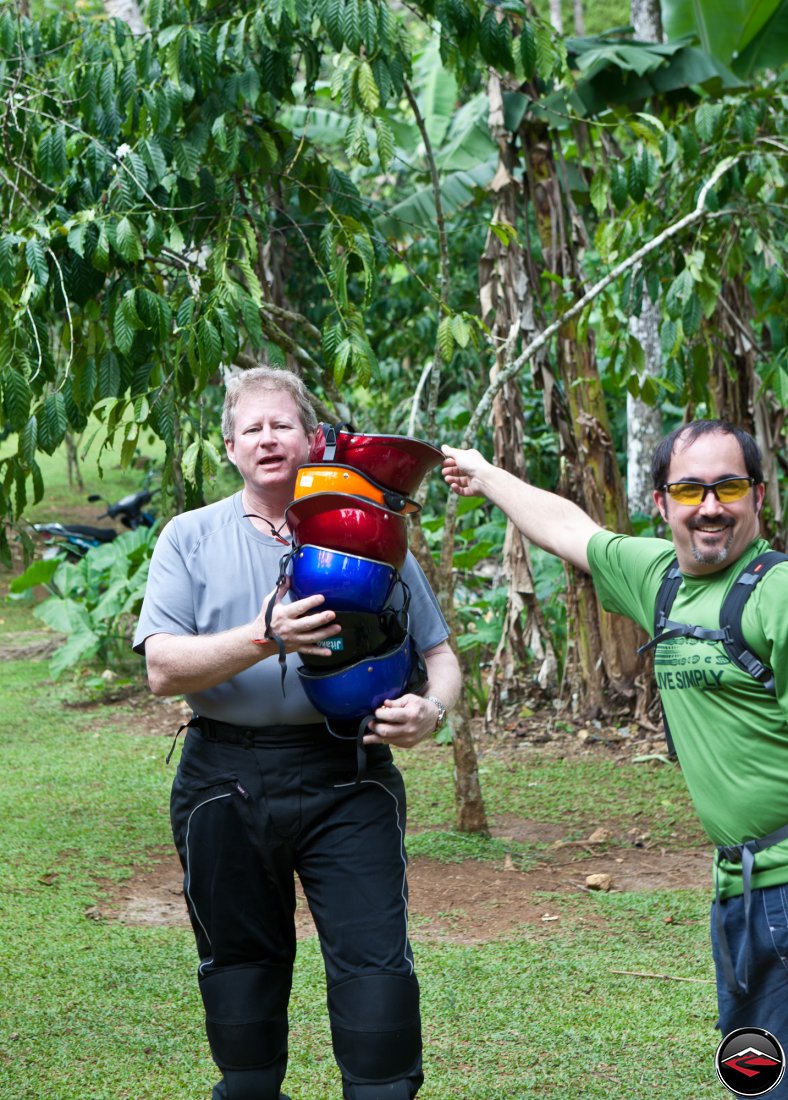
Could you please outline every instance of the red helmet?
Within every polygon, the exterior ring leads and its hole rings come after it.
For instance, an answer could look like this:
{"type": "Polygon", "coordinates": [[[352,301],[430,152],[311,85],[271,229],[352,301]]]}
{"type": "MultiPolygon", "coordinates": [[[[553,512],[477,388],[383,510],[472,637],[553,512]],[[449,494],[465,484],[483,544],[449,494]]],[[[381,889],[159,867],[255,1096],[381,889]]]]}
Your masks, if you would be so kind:
{"type": "Polygon", "coordinates": [[[409,496],[414,494],[427,472],[442,461],[444,455],[438,448],[422,440],[404,436],[362,434],[321,423],[308,456],[312,462],[344,463],[357,469],[383,486],[409,496]]]}
{"type": "Polygon", "coordinates": [[[365,498],[349,494],[328,492],[312,494],[293,501],[286,510],[285,517],[297,545],[310,544],[355,555],[361,555],[400,569],[404,564],[407,552],[406,518],[365,498]]]}

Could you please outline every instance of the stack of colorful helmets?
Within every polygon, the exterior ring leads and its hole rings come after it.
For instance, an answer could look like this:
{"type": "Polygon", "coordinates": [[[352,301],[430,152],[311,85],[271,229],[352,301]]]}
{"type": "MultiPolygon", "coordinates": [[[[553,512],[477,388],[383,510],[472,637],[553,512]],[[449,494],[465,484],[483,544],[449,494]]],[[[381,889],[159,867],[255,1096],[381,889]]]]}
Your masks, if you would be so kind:
{"type": "Polygon", "coordinates": [[[307,464],[298,468],[294,498],[285,514],[293,539],[290,586],[296,600],[319,593],[325,596],[325,607],[334,610],[342,632],[321,644],[332,652],[327,658],[301,654],[304,663],[297,672],[309,701],[329,722],[358,724],[368,718],[383,701],[421,688],[426,681],[425,664],[410,634],[408,621],[409,591],[399,575],[407,554],[407,518],[421,509],[412,497],[426,473],[443,459],[440,451],[429,443],[408,437],[358,434],[347,428],[320,425],[307,464]]]}

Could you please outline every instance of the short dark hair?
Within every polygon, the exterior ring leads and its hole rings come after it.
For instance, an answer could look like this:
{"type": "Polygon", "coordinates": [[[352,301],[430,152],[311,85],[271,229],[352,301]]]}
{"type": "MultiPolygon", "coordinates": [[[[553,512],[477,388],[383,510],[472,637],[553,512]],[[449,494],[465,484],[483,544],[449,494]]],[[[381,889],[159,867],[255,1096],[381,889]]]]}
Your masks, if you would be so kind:
{"type": "Polygon", "coordinates": [[[747,474],[757,485],[763,482],[763,476],[761,452],[756,441],[748,432],[728,421],[717,419],[703,419],[690,422],[676,429],[660,442],[653,455],[651,466],[654,488],[659,491],[666,483],[671,460],[677,444],[681,441],[688,445],[694,442],[702,435],[715,433],[733,435],[741,447],[747,474]]]}

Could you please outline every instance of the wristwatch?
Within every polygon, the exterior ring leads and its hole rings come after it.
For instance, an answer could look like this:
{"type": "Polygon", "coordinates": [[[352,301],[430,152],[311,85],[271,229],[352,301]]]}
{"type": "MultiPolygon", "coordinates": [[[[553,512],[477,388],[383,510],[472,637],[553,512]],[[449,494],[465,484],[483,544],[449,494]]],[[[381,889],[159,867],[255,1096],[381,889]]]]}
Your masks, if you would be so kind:
{"type": "Polygon", "coordinates": [[[430,695],[426,698],[435,705],[438,711],[438,715],[433,732],[436,732],[445,724],[447,711],[445,704],[437,697],[433,695],[430,695]]]}

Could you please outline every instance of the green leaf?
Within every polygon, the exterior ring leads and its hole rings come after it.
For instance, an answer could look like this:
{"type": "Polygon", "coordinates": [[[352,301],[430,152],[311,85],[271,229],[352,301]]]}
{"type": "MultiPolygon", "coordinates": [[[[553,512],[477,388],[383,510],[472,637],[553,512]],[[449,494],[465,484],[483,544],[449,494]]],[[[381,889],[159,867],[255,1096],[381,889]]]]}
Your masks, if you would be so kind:
{"type": "Polygon", "coordinates": [[[334,49],[338,51],[342,49],[344,42],[343,26],[344,18],[344,0],[320,0],[320,15],[334,49]]]}
{"type": "Polygon", "coordinates": [[[647,180],[642,160],[638,151],[628,158],[627,165],[627,189],[632,198],[636,202],[640,202],[643,198],[645,194],[647,180]]]}
{"type": "Polygon", "coordinates": [[[37,414],[38,422],[38,444],[45,453],[51,455],[63,441],[68,425],[64,399],[60,392],[47,395],[37,414]]]}
{"type": "Polygon", "coordinates": [[[384,171],[388,170],[393,158],[395,145],[394,136],[392,131],[386,119],[379,115],[375,120],[375,128],[377,143],[377,150],[379,162],[381,167],[384,171]]]}
{"type": "Polygon", "coordinates": [[[662,323],[660,334],[660,344],[663,357],[666,360],[677,352],[681,330],[680,326],[671,320],[667,320],[662,323]]]}
{"type": "Polygon", "coordinates": [[[698,135],[703,142],[708,144],[716,138],[721,124],[724,107],[720,104],[706,101],[699,106],[695,115],[695,125],[698,135]]]}
{"type": "Polygon", "coordinates": [[[99,366],[98,377],[98,396],[100,400],[104,400],[117,397],[121,391],[121,376],[119,364],[115,354],[108,352],[103,355],[99,366]]]}
{"type": "Polygon", "coordinates": [[[49,278],[49,274],[44,247],[39,239],[33,238],[27,241],[25,248],[25,256],[28,268],[33,274],[36,283],[40,286],[46,286],[49,278]]]}
{"type": "Polygon", "coordinates": [[[8,288],[12,287],[16,276],[17,258],[17,239],[10,235],[0,237],[0,286],[8,288]]]}
{"type": "Polygon", "coordinates": [[[128,262],[136,262],[143,259],[144,251],[137,229],[128,217],[123,217],[115,227],[114,242],[115,249],[120,256],[128,262]]]}
{"type": "Polygon", "coordinates": [[[531,22],[527,19],[523,21],[519,39],[520,56],[524,74],[526,80],[532,79],[536,72],[537,52],[536,39],[531,22]]]}
{"type": "Polygon", "coordinates": [[[628,194],[627,175],[619,161],[614,161],[610,166],[610,192],[613,203],[617,210],[623,210],[628,201],[628,194]]]}
{"type": "Polygon", "coordinates": [[[202,473],[204,478],[213,479],[216,475],[222,465],[222,459],[216,448],[208,439],[203,441],[202,456],[202,473]]]}
{"type": "Polygon", "coordinates": [[[554,65],[555,54],[551,30],[547,25],[540,23],[536,30],[536,68],[540,78],[545,79],[551,75],[554,65]]]}
{"type": "Polygon", "coordinates": [[[466,320],[462,315],[458,314],[451,319],[451,330],[453,338],[459,347],[464,348],[468,345],[470,338],[470,329],[466,320]]]}
{"type": "Polygon", "coordinates": [[[104,272],[108,271],[110,264],[110,247],[108,234],[106,224],[102,222],[97,241],[91,257],[91,264],[98,270],[104,272]]]}
{"type": "Polygon", "coordinates": [[[32,398],[32,394],[26,378],[20,371],[11,367],[5,367],[1,373],[2,383],[3,401],[6,417],[15,431],[22,431],[28,420],[32,398]]]}
{"type": "Polygon", "coordinates": [[[437,336],[437,344],[444,362],[448,363],[452,358],[454,351],[455,338],[453,328],[454,317],[446,316],[441,321],[438,327],[437,336]]]}
{"type": "Polygon", "coordinates": [[[15,596],[42,585],[48,585],[60,565],[60,560],[56,558],[47,560],[38,560],[34,562],[21,574],[13,579],[9,587],[10,592],[15,596]]]}
{"type": "Polygon", "coordinates": [[[19,454],[24,464],[27,468],[31,468],[35,462],[35,457],[38,441],[38,424],[35,416],[30,416],[24,428],[19,437],[19,454]]]}
{"type": "Polygon", "coordinates": [[[740,104],[736,113],[735,123],[737,132],[742,143],[747,144],[751,144],[755,139],[757,128],[757,118],[754,106],[750,103],[744,102],[740,104]]]}
{"type": "Polygon", "coordinates": [[[370,149],[365,126],[365,116],[361,114],[355,114],[348,127],[346,138],[348,155],[362,164],[367,166],[371,164],[370,149]]]}
{"type": "Polygon", "coordinates": [[[123,309],[124,303],[122,300],[115,312],[113,326],[113,334],[117,348],[124,355],[128,355],[133,347],[135,335],[135,327],[130,321],[126,311],[123,309]]]}
{"type": "Polygon", "coordinates": [[[195,440],[186,448],[181,461],[181,467],[183,475],[191,484],[195,484],[196,480],[196,469],[200,457],[202,442],[201,440],[195,440]]]}
{"type": "Polygon", "coordinates": [[[337,385],[341,384],[344,378],[352,356],[352,344],[350,338],[345,338],[339,344],[334,358],[333,367],[334,380],[337,385]]]}
{"type": "Polygon", "coordinates": [[[684,309],[682,316],[682,320],[684,331],[689,336],[695,336],[699,330],[703,314],[701,302],[699,297],[696,293],[692,293],[687,300],[684,309]]]}
{"type": "Polygon", "coordinates": [[[371,67],[365,59],[359,65],[357,71],[357,84],[360,100],[366,112],[372,114],[377,110],[380,104],[380,97],[377,85],[371,67]]]}
{"type": "Polygon", "coordinates": [[[222,345],[218,330],[209,319],[201,317],[197,326],[198,351],[202,365],[209,371],[213,370],[221,361],[222,345]]]}
{"type": "Polygon", "coordinates": [[[342,34],[348,49],[353,53],[357,53],[361,45],[361,33],[359,5],[358,0],[345,0],[342,22],[342,34]]]}
{"type": "Polygon", "coordinates": [[[593,175],[590,186],[590,198],[596,212],[599,217],[603,215],[607,207],[607,196],[608,182],[607,173],[604,168],[600,168],[593,175]]]}

